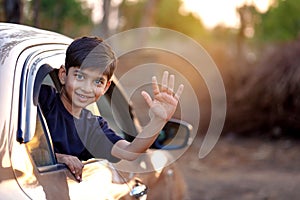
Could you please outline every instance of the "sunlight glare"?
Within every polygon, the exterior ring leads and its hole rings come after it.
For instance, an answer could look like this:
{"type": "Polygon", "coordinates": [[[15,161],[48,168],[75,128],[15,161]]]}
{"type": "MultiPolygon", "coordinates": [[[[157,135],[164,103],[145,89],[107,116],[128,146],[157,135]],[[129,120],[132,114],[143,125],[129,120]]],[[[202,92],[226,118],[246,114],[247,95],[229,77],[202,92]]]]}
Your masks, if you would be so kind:
{"type": "Polygon", "coordinates": [[[236,8],[245,4],[251,4],[255,5],[260,12],[266,12],[273,0],[228,0],[224,1],[220,0],[209,0],[211,1],[203,0],[182,0],[182,8],[183,12],[192,12],[198,16],[202,21],[207,28],[213,28],[219,24],[224,25],[230,27],[235,27],[235,28],[239,27],[239,20],[238,16],[236,12],[236,8]]]}

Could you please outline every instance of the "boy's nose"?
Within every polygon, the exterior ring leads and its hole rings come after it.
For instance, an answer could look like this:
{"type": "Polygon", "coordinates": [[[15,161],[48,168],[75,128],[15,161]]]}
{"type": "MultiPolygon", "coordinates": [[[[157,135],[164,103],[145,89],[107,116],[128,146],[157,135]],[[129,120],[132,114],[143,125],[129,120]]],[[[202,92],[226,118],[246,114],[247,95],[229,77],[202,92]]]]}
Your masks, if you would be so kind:
{"type": "Polygon", "coordinates": [[[81,85],[81,89],[85,92],[92,92],[93,90],[93,86],[91,82],[89,81],[83,81],[85,82],[81,85]]]}

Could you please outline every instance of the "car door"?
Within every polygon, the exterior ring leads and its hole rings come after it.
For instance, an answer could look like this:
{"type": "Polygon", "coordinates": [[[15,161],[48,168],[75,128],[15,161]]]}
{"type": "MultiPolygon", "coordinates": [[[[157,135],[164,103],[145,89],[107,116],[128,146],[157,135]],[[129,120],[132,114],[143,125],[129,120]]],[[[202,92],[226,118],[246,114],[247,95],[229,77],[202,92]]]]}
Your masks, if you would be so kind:
{"type": "Polygon", "coordinates": [[[13,92],[14,112],[12,112],[12,125],[17,118],[16,125],[16,137],[12,138],[11,153],[11,161],[12,167],[15,173],[21,174],[20,176],[16,176],[16,180],[21,188],[30,199],[69,199],[69,191],[67,181],[68,171],[63,165],[57,164],[53,151],[50,138],[43,118],[37,106],[34,102],[34,86],[42,65],[47,62],[51,62],[54,66],[58,67],[59,62],[63,60],[66,44],[60,44],[50,45],[36,45],[33,47],[25,49],[19,56],[16,65],[14,87],[13,92]]]}

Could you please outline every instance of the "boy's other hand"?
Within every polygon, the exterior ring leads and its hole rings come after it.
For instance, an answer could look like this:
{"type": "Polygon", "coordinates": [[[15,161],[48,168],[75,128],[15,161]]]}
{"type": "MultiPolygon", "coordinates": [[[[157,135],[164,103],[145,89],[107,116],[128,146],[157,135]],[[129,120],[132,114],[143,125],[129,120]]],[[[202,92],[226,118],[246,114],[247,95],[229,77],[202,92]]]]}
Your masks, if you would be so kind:
{"type": "Polygon", "coordinates": [[[150,108],[150,113],[154,114],[155,116],[167,121],[171,118],[175,111],[180,97],[183,91],[184,86],[181,84],[178,88],[176,93],[174,93],[174,85],[175,79],[174,75],[170,75],[166,70],[163,74],[161,87],[160,90],[155,75],[152,79],[152,86],[154,97],[153,101],[147,92],[143,91],[142,94],[145,100],[149,106],[150,108]]]}
{"type": "Polygon", "coordinates": [[[56,153],[57,161],[60,163],[66,164],[67,166],[74,175],[76,179],[80,182],[82,181],[82,171],[84,166],[83,164],[77,157],[69,155],[56,153]]]}

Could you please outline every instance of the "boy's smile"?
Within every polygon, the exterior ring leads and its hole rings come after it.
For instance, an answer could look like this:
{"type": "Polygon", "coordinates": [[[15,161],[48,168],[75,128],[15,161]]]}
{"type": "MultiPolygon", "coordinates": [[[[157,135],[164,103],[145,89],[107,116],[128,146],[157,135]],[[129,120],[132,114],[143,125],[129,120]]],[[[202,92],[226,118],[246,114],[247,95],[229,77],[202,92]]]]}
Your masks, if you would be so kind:
{"type": "Polygon", "coordinates": [[[67,75],[63,66],[60,70],[60,80],[64,86],[61,92],[61,99],[63,103],[69,112],[74,116],[79,117],[82,109],[92,103],[97,101],[106,91],[110,85],[110,81],[107,80],[107,76],[99,72],[99,70],[92,68],[87,68],[81,69],[78,67],[70,67],[67,75]]]}

